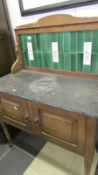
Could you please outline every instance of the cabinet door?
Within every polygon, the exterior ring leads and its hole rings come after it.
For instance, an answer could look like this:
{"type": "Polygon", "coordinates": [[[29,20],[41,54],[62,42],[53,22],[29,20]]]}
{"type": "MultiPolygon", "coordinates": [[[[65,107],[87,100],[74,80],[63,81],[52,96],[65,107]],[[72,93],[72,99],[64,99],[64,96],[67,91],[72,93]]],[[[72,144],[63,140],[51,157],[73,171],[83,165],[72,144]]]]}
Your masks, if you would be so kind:
{"type": "Polygon", "coordinates": [[[83,155],[84,154],[84,150],[85,134],[85,117],[76,113],[64,111],[65,110],[60,110],[55,108],[49,107],[42,107],[40,111],[41,121],[41,131],[43,136],[49,139],[49,140],[54,142],[78,153],[83,155]]]}
{"type": "Polygon", "coordinates": [[[20,126],[27,126],[29,121],[29,119],[26,103],[24,99],[11,95],[7,95],[9,94],[2,93],[1,95],[0,93],[0,98],[2,113],[3,120],[7,121],[5,122],[9,121],[7,122],[13,123],[20,126]]]}

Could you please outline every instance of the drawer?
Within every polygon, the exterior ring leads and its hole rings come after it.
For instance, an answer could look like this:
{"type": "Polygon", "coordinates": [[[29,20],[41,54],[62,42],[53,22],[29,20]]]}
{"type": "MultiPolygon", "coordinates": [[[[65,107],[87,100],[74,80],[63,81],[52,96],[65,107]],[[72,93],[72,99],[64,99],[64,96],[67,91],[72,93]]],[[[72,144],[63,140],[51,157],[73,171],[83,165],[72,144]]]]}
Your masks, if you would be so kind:
{"type": "Polygon", "coordinates": [[[45,107],[40,110],[41,124],[41,131],[43,136],[47,138],[51,141],[76,152],[82,155],[84,154],[85,135],[85,117],[76,113],[66,111],[58,109],[59,108],[45,107]]]}
{"type": "Polygon", "coordinates": [[[1,103],[1,107],[3,115],[3,119],[8,120],[11,122],[13,122],[17,124],[18,125],[25,126],[27,125],[29,121],[29,117],[27,109],[26,103],[24,99],[20,98],[10,95],[3,94],[2,96],[0,93],[1,103]]]}
{"type": "MultiPolygon", "coordinates": [[[[23,107],[20,102],[19,100],[16,104],[16,102],[9,101],[11,100],[1,99],[1,103],[2,107],[3,110],[5,115],[10,116],[13,118],[15,118],[19,116],[23,116],[23,107]]],[[[19,118],[20,120],[22,119],[20,118],[19,118]]]]}

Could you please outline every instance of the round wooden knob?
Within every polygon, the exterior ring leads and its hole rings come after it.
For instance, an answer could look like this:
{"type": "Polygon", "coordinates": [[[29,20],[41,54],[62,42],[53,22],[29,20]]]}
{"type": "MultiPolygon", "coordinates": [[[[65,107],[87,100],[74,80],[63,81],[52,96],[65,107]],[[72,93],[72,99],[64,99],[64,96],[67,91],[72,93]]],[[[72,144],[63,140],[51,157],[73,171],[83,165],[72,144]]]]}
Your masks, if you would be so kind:
{"type": "Polygon", "coordinates": [[[34,117],[33,120],[33,122],[37,125],[41,124],[38,122],[40,122],[38,117],[34,117]]]}
{"type": "Polygon", "coordinates": [[[13,109],[18,110],[18,107],[16,106],[13,107],[15,108],[13,109]]]}
{"type": "Polygon", "coordinates": [[[24,118],[27,123],[29,120],[29,116],[28,112],[26,112],[24,118]]]}

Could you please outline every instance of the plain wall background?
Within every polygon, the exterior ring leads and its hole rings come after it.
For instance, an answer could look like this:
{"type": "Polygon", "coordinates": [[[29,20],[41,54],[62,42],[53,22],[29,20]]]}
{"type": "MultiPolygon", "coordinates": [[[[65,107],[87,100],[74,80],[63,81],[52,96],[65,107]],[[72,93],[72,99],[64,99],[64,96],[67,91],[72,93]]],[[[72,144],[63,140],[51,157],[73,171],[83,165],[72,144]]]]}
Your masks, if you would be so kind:
{"type": "MultiPolygon", "coordinates": [[[[91,5],[87,6],[74,8],[63,10],[54,11],[50,12],[33,15],[22,17],[20,11],[19,4],[18,0],[6,0],[7,5],[10,18],[11,21],[12,31],[14,35],[14,30],[16,27],[16,26],[29,23],[36,22],[38,19],[43,17],[46,16],[54,14],[70,14],[77,17],[85,17],[98,16],[98,4],[91,5]]],[[[43,2],[43,1],[44,0],[41,0],[41,6],[43,2]]],[[[29,4],[29,0],[27,0],[28,2],[29,4]]],[[[57,0],[54,1],[57,2],[57,0]]],[[[14,37],[15,39],[15,34],[14,37]]]]}

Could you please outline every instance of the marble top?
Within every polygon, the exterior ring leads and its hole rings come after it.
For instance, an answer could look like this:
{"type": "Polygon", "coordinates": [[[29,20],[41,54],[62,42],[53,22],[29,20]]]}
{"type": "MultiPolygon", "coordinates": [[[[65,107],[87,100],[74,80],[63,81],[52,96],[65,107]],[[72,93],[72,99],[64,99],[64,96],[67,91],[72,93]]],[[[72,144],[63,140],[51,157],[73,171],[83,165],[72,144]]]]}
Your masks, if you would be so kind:
{"type": "Polygon", "coordinates": [[[5,92],[13,95],[32,100],[33,101],[41,103],[50,105],[51,106],[60,108],[66,110],[76,112],[83,114],[87,116],[93,116],[98,117],[98,80],[95,80],[84,78],[67,76],[63,75],[57,75],[53,74],[36,72],[25,70],[21,70],[21,71],[15,74],[9,74],[1,78],[0,79],[0,90],[1,92],[5,92]]]}

